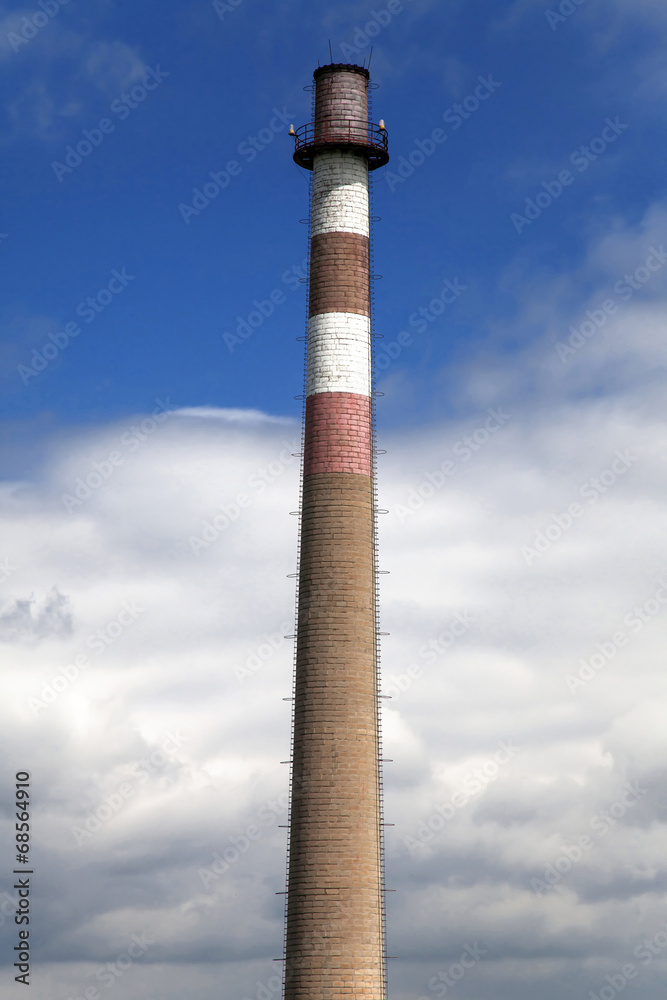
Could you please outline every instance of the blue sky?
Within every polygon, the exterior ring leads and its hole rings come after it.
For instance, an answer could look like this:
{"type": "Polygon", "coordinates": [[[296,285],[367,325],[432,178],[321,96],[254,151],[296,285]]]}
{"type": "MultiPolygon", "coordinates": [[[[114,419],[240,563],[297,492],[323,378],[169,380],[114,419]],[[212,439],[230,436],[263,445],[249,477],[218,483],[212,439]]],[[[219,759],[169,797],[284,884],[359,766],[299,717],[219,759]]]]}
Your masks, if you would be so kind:
{"type": "MultiPolygon", "coordinates": [[[[391,161],[373,175],[375,314],[380,461],[382,589],[385,740],[388,880],[390,995],[398,1000],[600,997],[637,989],[649,1000],[663,995],[667,956],[665,923],[664,450],[664,410],[667,202],[664,168],[666,10],[653,0],[537,0],[316,5],[297,0],[142,4],[45,0],[43,6],[0,4],[1,141],[4,160],[0,247],[3,262],[0,619],[7,697],[2,709],[3,797],[22,767],[34,774],[37,995],[76,1000],[89,988],[119,1000],[274,1000],[282,933],[285,793],[292,655],[293,589],[299,449],[304,331],[307,176],[292,162],[288,125],[308,122],[313,68],[330,60],[372,61],[374,117],[388,125],[391,161]],[[152,941],[123,975],[103,983],[99,971],[128,949],[133,934],[152,941]],[[477,944],[480,957],[460,981],[448,971],[477,944]],[[253,822],[262,834],[246,851],[236,848],[253,822]],[[627,962],[638,972],[620,986],[627,962]]],[[[0,896],[3,984],[12,989],[10,897],[0,896]]]]}
{"type": "MultiPolygon", "coordinates": [[[[308,120],[312,67],[327,60],[329,36],[337,59],[357,48],[360,61],[370,56],[364,26],[375,21],[361,4],[308,9],[294,3],[260,7],[247,0],[226,12],[205,4],[160,6],[159,15],[137,17],[121,3],[104,3],[84,11],[67,5],[29,41],[1,42],[8,98],[3,109],[6,174],[3,216],[4,329],[7,342],[5,413],[34,421],[47,414],[54,426],[85,424],[136,411],[166,392],[181,405],[258,406],[282,414],[297,414],[298,367],[304,310],[304,289],[285,286],[281,276],[304,258],[306,186],[291,158],[287,124],[274,117],[274,107],[297,124],[308,120]],[[77,319],[76,306],[108,285],[113,270],[124,267],[134,280],[43,373],[24,382],[16,371],[48,334],[77,319]],[[275,288],[287,291],[286,300],[250,339],[231,354],[223,339],[275,288]],[[186,223],[178,209],[217,171],[236,158],[240,171],[218,197],[186,223]],[[56,175],[53,166],[106,117],[114,128],[71,173],[56,175]],[[145,67],[160,68],[165,77],[136,107],[112,103],[144,77],[145,67]],[[273,121],[278,128],[258,153],[242,143],[273,121]]],[[[419,406],[385,405],[379,419],[388,423],[422,422],[448,410],[436,379],[452,358],[469,359],[495,328],[494,349],[512,353],[533,334],[515,321],[525,285],[577,269],[592,233],[619,215],[638,221],[648,203],[665,191],[659,147],[662,126],[660,77],[646,80],[642,52],[655,50],[654,23],[617,4],[585,5],[551,29],[544,4],[461,6],[412,2],[396,13],[376,37],[372,67],[376,116],[386,119],[394,162],[374,174],[376,271],[376,327],[393,340],[415,310],[432,299],[445,278],[458,278],[470,291],[419,335],[401,362],[402,374],[420,380],[419,406]],[[574,167],[574,181],[540,218],[518,233],[509,218],[569,164],[571,153],[600,135],[609,116],[629,127],[583,172],[574,167]],[[448,137],[410,178],[392,184],[394,163],[441,126],[448,137]],[[501,85],[466,121],[442,115],[490,75],[501,85]]],[[[559,302],[562,323],[585,288],[573,281],[559,302]]],[[[6,27],[23,11],[5,8],[6,27]]]]}

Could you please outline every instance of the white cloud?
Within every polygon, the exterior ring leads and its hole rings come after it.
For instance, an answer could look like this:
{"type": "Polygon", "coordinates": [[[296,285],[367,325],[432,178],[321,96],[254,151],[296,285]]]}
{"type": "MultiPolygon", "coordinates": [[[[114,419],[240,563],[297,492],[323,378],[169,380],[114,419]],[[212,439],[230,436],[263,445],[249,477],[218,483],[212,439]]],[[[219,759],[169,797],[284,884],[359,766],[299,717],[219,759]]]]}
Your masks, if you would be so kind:
{"type": "MultiPolygon", "coordinates": [[[[383,683],[394,699],[384,702],[386,770],[387,861],[390,953],[402,956],[392,968],[392,996],[436,996],[427,984],[476,941],[486,952],[458,988],[462,996],[561,998],[563,980],[585,997],[627,960],[639,966],[641,990],[656,998],[665,959],[641,967],[632,950],[664,926],[665,729],[664,725],[665,517],[661,316],[665,295],[662,272],[564,366],[553,353],[554,341],[602,297],[660,234],[665,210],[657,205],[634,227],[618,222],[592,236],[587,256],[573,276],[518,292],[517,335],[542,321],[542,334],[510,361],[492,352],[452,375],[464,414],[419,431],[381,435],[380,501],[390,512],[381,522],[382,583],[383,683]],[[498,765],[501,742],[519,749],[498,765]],[[461,790],[466,801],[448,813],[446,805],[461,790]]],[[[116,997],[220,997],[257,996],[259,984],[272,983],[282,942],[285,841],[282,829],[289,739],[292,643],[283,637],[292,618],[296,533],[298,425],[263,413],[203,406],[171,411],[160,421],[140,416],[57,440],[35,478],[2,491],[4,559],[12,569],[0,585],[3,607],[23,608],[33,622],[55,587],[67,604],[67,628],[46,629],[38,644],[9,635],[1,745],[13,756],[2,777],[6,794],[13,770],[31,768],[41,809],[35,850],[45,942],[35,988],[54,996],[83,995],[100,966],[123,952],[133,933],[156,940],[113,989],[116,997]],[[230,869],[207,883],[200,873],[226,851],[230,869]],[[245,846],[244,828],[259,824],[261,837],[245,846]]]]}
{"type": "Polygon", "coordinates": [[[118,40],[111,42],[103,41],[95,43],[89,50],[85,63],[85,73],[95,86],[113,98],[119,95],[124,89],[141,80],[147,72],[147,65],[135,49],[118,40]]]}
{"type": "MultiPolygon", "coordinates": [[[[482,365],[473,359],[460,367],[451,365],[439,375],[448,399],[463,410],[472,404],[480,410],[518,400],[536,405],[561,407],[566,399],[575,408],[582,397],[590,400],[589,414],[604,425],[608,417],[608,401],[628,394],[628,405],[638,404],[658,416],[665,363],[665,302],[667,298],[667,270],[665,230],[666,210],[663,202],[649,206],[641,218],[632,224],[620,218],[601,219],[591,226],[588,245],[581,260],[568,273],[555,275],[529,268],[520,248],[499,280],[500,289],[515,296],[516,311],[510,318],[493,324],[485,350],[489,359],[482,365]],[[502,362],[508,341],[516,355],[513,365],[502,362]],[[604,303],[611,304],[609,313],[603,312],[604,303]]],[[[548,211],[560,211],[563,206],[552,206],[548,211]]]]}
{"type": "Polygon", "coordinates": [[[64,127],[70,127],[66,120],[78,116],[84,107],[83,102],[66,97],[58,98],[53,90],[43,80],[33,79],[21,88],[18,94],[7,102],[7,110],[14,127],[14,132],[6,136],[3,142],[9,142],[14,136],[28,134],[48,142],[60,135],[64,127]]]}
{"type": "Polygon", "coordinates": [[[223,408],[199,406],[195,407],[180,408],[176,411],[177,415],[225,421],[229,422],[258,423],[268,422],[273,423],[289,424],[293,422],[288,418],[276,417],[257,410],[223,408]]]}
{"type": "Polygon", "coordinates": [[[74,119],[86,125],[86,116],[96,114],[99,103],[94,92],[99,90],[110,100],[119,97],[126,88],[141,80],[148,67],[137,49],[118,39],[111,40],[91,39],[89,29],[76,27],[67,7],[62,7],[43,24],[41,20],[48,16],[38,8],[22,8],[9,12],[0,7],[0,63],[13,78],[6,88],[6,109],[13,128],[3,136],[3,145],[27,135],[49,143],[65,137],[73,124],[66,119],[74,119]],[[68,63],[68,81],[61,78],[59,71],[63,62],[68,63]],[[39,20],[36,28],[33,22],[35,14],[39,20]]]}
{"type": "MultiPolygon", "coordinates": [[[[404,963],[395,971],[398,997],[427,992],[427,980],[475,939],[490,951],[474,973],[477,986],[505,981],[508,994],[523,982],[550,993],[554,967],[579,975],[588,952],[622,954],[630,912],[642,903],[645,929],[659,920],[661,781],[656,765],[664,739],[659,710],[663,620],[656,614],[636,634],[624,621],[633,608],[653,599],[663,570],[655,539],[665,520],[653,453],[659,430],[637,408],[609,404],[603,420],[597,403],[540,415],[521,410],[403,523],[394,511],[480,419],[393,441],[380,474],[381,496],[392,512],[383,523],[383,623],[392,633],[383,657],[388,684],[414,662],[422,674],[386,705],[387,815],[397,825],[388,838],[388,878],[400,891],[400,906],[390,902],[390,940],[400,939],[404,963]],[[579,494],[580,484],[629,444],[643,457],[544,554],[527,567],[520,550],[579,494]],[[647,793],[554,888],[539,896],[529,885],[620,795],[625,781],[645,782],[647,793]],[[476,767],[484,766],[502,739],[514,741],[522,751],[413,856],[404,845],[476,767]],[[628,643],[574,695],[564,680],[619,628],[628,634],[628,643]],[[473,620],[462,636],[433,656],[419,655],[462,612],[473,620]],[[514,955],[511,975],[499,959],[514,955]]],[[[289,719],[292,644],[281,636],[292,611],[295,542],[296,462],[279,467],[288,439],[281,424],[251,419],[195,419],[175,413],[69,515],[59,495],[105,459],[127,425],[100,429],[64,446],[53,457],[46,482],[21,486],[28,503],[6,507],[6,554],[17,568],[2,589],[15,599],[57,586],[70,603],[72,630],[47,637],[37,648],[14,642],[3,727],[17,765],[35,771],[35,796],[50,793],[41,826],[40,867],[52,870],[41,903],[49,936],[45,972],[63,995],[92,983],[96,968],[122,951],[130,934],[145,932],[156,939],[133,975],[115,986],[118,998],[135,997],[137,985],[167,997],[195,988],[203,999],[219,994],[208,963],[215,962],[231,997],[276,974],[270,959],[280,950],[284,839],[276,817],[224,876],[205,888],[197,871],[243,836],[243,829],[285,790],[289,719]],[[207,549],[195,555],[187,541],[221,504],[229,506],[259,470],[277,473],[207,549]],[[82,652],[90,661],[36,717],[30,707],[82,652]],[[79,847],[73,831],[107,802],[113,813],[79,847]],[[69,931],[55,919],[62,894],[68,899],[69,931]],[[186,738],[173,754],[160,750],[175,730],[186,738]],[[275,653],[252,659],[267,637],[274,637],[275,653]],[[141,609],[135,618],[121,617],[123,604],[141,609]],[[240,681],[233,668],[258,663],[240,681]],[[103,652],[89,645],[101,629],[103,652]],[[132,791],[114,808],[124,782],[132,791]]]]}
{"type": "Polygon", "coordinates": [[[25,641],[34,642],[51,635],[65,635],[70,633],[72,629],[71,615],[67,598],[55,589],[39,598],[33,596],[23,599],[11,599],[0,606],[0,641],[25,641]]]}
{"type": "Polygon", "coordinates": [[[661,23],[667,21],[667,11],[662,3],[657,0],[616,0],[616,4],[619,9],[630,16],[644,17],[651,21],[656,20],[661,23]]]}

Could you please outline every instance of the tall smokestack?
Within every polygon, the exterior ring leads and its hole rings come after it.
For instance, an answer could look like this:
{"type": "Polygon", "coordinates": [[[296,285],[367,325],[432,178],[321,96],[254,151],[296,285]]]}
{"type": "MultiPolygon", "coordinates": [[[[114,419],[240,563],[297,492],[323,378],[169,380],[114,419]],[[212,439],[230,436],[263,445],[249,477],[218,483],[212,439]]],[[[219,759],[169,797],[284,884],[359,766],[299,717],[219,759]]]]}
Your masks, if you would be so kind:
{"type": "Polygon", "coordinates": [[[329,1000],[359,997],[382,1000],[386,991],[384,928],[381,782],[376,602],[374,462],[371,362],[371,317],[368,171],[388,162],[386,130],[368,122],[368,70],[355,65],[331,64],[315,70],[314,121],[296,130],[294,161],[313,171],[310,242],[309,308],[291,784],[291,797],[285,951],[285,1000],[329,1000]]]}

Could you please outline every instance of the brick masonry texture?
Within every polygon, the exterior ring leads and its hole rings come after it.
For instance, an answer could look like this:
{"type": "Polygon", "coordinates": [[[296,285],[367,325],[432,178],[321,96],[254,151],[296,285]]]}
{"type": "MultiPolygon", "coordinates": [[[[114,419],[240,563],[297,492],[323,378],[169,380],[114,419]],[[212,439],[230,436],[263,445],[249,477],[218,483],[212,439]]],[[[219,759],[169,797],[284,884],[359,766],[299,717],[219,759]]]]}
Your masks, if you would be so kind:
{"type": "Polygon", "coordinates": [[[367,237],[355,233],[343,232],[328,232],[312,237],[311,250],[309,316],[327,312],[351,312],[370,316],[369,241],[367,237]]]}
{"type": "Polygon", "coordinates": [[[364,156],[341,150],[331,150],[317,154],[314,158],[312,202],[311,235],[315,236],[327,232],[352,232],[368,237],[369,231],[368,165],[364,156]]]}
{"type": "Polygon", "coordinates": [[[304,475],[334,472],[372,475],[372,440],[371,401],[369,397],[340,392],[315,394],[307,399],[306,407],[304,451],[304,475]]]}
{"type": "Polygon", "coordinates": [[[329,122],[345,119],[365,124],[368,120],[368,78],[364,74],[353,71],[343,71],[332,68],[326,68],[316,77],[315,124],[315,139],[325,137],[329,122]]]}
{"type": "Polygon", "coordinates": [[[285,994],[286,1000],[337,1000],[346,995],[382,1000],[384,989],[379,801],[378,723],[375,636],[373,502],[372,478],[367,475],[324,473],[305,475],[303,488],[290,846],[286,943],[287,951],[285,994]]]}
{"type": "MultiPolygon", "coordinates": [[[[285,1000],[383,1000],[385,994],[376,643],[369,267],[368,164],[358,153],[332,148],[314,156],[304,462],[301,522],[285,968],[285,1000]]],[[[331,135],[333,120],[367,123],[367,70],[336,65],[316,70],[315,136],[331,135]]]]}
{"type": "Polygon", "coordinates": [[[308,329],[307,375],[306,388],[307,395],[319,392],[348,392],[369,395],[371,390],[370,318],[354,313],[335,313],[321,313],[310,318],[308,329]]]}

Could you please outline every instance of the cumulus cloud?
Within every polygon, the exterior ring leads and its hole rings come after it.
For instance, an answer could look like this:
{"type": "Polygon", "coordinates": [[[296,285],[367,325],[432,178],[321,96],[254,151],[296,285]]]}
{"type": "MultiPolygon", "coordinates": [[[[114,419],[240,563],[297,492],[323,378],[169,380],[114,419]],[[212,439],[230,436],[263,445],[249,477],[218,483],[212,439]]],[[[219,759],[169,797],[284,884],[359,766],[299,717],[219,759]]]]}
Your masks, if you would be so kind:
{"type": "MultiPolygon", "coordinates": [[[[400,892],[400,906],[390,909],[390,938],[401,939],[404,964],[396,973],[399,996],[427,990],[426,981],[474,939],[489,951],[475,972],[476,988],[490,988],[508,955],[518,962],[513,983],[547,983],[546,957],[577,975],[591,947],[610,957],[627,939],[627,918],[641,902],[646,926],[658,918],[662,849],[655,825],[664,820],[664,775],[655,768],[664,731],[653,701],[664,643],[653,602],[663,573],[655,552],[655,530],[663,515],[649,451],[655,431],[638,415],[621,408],[600,426],[593,408],[530,424],[519,412],[465,460],[453,452],[459,442],[482,440],[474,422],[438,429],[420,441],[396,439],[380,483],[390,512],[382,536],[383,563],[393,570],[383,585],[383,620],[393,633],[385,652],[385,685],[394,695],[385,713],[387,816],[397,823],[388,840],[388,879],[400,892]],[[630,442],[644,456],[589,507],[580,495],[581,483],[630,442]],[[540,893],[530,886],[537,880],[586,834],[597,838],[573,870],[540,893]],[[635,804],[616,808],[605,837],[591,829],[592,819],[621,800],[627,781],[646,789],[635,804]],[[577,499],[585,511],[562,536],[547,529],[577,499]],[[446,457],[461,463],[445,488],[424,489],[446,457]],[[541,532],[557,538],[528,564],[520,552],[541,532]],[[598,668],[596,654],[621,629],[628,641],[598,668]],[[502,740],[521,749],[497,769],[491,764],[502,740]],[[465,802],[442,824],[438,808],[463,790],[465,802]],[[597,664],[573,692],[566,684],[584,662],[597,664]]],[[[5,724],[15,755],[49,795],[35,862],[50,874],[38,897],[48,928],[44,967],[64,993],[93,984],[100,965],[122,952],[131,935],[145,933],[155,941],[116,995],[133,997],[139,978],[173,997],[193,977],[201,996],[213,995],[212,964],[225,976],[233,966],[242,994],[276,972],[269,960],[280,953],[283,873],[286,773],[278,766],[288,747],[291,643],[283,638],[291,619],[295,534],[296,462],[285,464],[291,441],[271,422],[194,421],[173,415],[69,515],[58,498],[79,477],[84,483],[126,431],[117,426],[64,449],[53,463],[48,486],[31,487],[28,507],[7,510],[14,587],[34,587],[46,577],[70,596],[74,627],[49,636],[38,652],[16,638],[5,724]],[[192,550],[207,521],[214,528],[205,547],[192,550]],[[252,482],[257,490],[247,507],[233,508],[252,482]],[[233,862],[219,878],[213,870],[216,854],[233,862]],[[262,836],[250,844],[243,832],[254,821],[262,836]],[[64,897],[72,918],[65,927],[57,918],[64,897]]]]}
{"type": "Polygon", "coordinates": [[[72,621],[68,598],[55,588],[51,592],[40,597],[31,596],[27,598],[8,598],[0,608],[0,641],[37,641],[48,636],[70,634],[72,630],[72,621]]]}
{"type": "Polygon", "coordinates": [[[136,49],[117,39],[112,42],[101,41],[94,44],[88,52],[85,63],[85,73],[95,85],[111,97],[115,97],[124,89],[141,80],[146,72],[147,66],[136,49]]]}
{"type": "Polygon", "coordinates": [[[13,129],[12,133],[6,137],[5,141],[19,134],[32,136],[48,141],[58,136],[67,125],[68,120],[82,112],[83,103],[79,100],[58,94],[57,89],[49,86],[43,79],[32,79],[20,88],[15,96],[7,102],[6,110],[13,129]]]}
{"type": "Polygon", "coordinates": [[[508,320],[493,322],[485,349],[491,355],[485,365],[473,359],[440,373],[449,398],[462,407],[473,403],[478,409],[532,396],[533,407],[547,402],[560,407],[566,399],[575,406],[581,397],[595,397],[603,411],[607,400],[628,392],[633,406],[640,381],[643,385],[642,398],[644,406],[658,406],[665,361],[664,340],[664,304],[667,293],[667,245],[665,241],[666,206],[660,201],[648,207],[642,217],[634,223],[615,217],[599,219],[589,230],[587,245],[578,263],[568,272],[554,276],[530,266],[520,251],[498,281],[504,292],[513,295],[516,309],[508,320]],[[502,363],[508,343],[519,346],[516,365],[502,363]]]}
{"type": "MultiPolygon", "coordinates": [[[[644,996],[658,997],[666,951],[645,963],[634,953],[665,924],[664,623],[667,607],[664,546],[663,346],[650,327],[664,310],[665,284],[660,271],[563,365],[554,349],[659,237],[664,209],[656,205],[635,227],[616,222],[591,237],[587,256],[562,293],[564,278],[517,292],[516,331],[524,351],[509,364],[492,330],[487,351],[445,381],[458,413],[427,428],[383,434],[380,470],[381,528],[383,629],[384,746],[387,842],[388,920],[392,996],[444,996],[449,971],[468,947],[479,956],[455,988],[461,999],[598,993],[624,962],[634,962],[644,996]]],[[[64,1000],[100,983],[100,971],[139,938],[147,947],[113,986],[118,997],[277,997],[276,959],[282,952],[287,769],[279,764],[289,753],[293,603],[298,485],[299,425],[281,417],[201,405],[160,412],[51,438],[46,460],[30,479],[7,485],[0,499],[5,527],[0,590],[7,617],[3,749],[13,755],[1,781],[9,802],[13,770],[31,769],[40,810],[34,852],[42,940],[35,989],[64,1000]]],[[[0,908],[10,938],[11,893],[0,908]]]]}
{"type": "MultiPolygon", "coordinates": [[[[74,8],[62,7],[48,14],[37,6],[19,8],[9,11],[0,6],[0,67],[8,76],[4,109],[8,120],[2,138],[3,146],[28,136],[49,143],[62,140],[76,121],[86,125],[86,115],[97,115],[100,91],[108,99],[116,98],[144,76],[148,67],[137,48],[119,39],[91,38],[90,25],[79,23],[74,8]],[[63,65],[68,66],[69,80],[62,76],[63,65]]],[[[96,6],[105,7],[106,0],[96,6]]]]}

